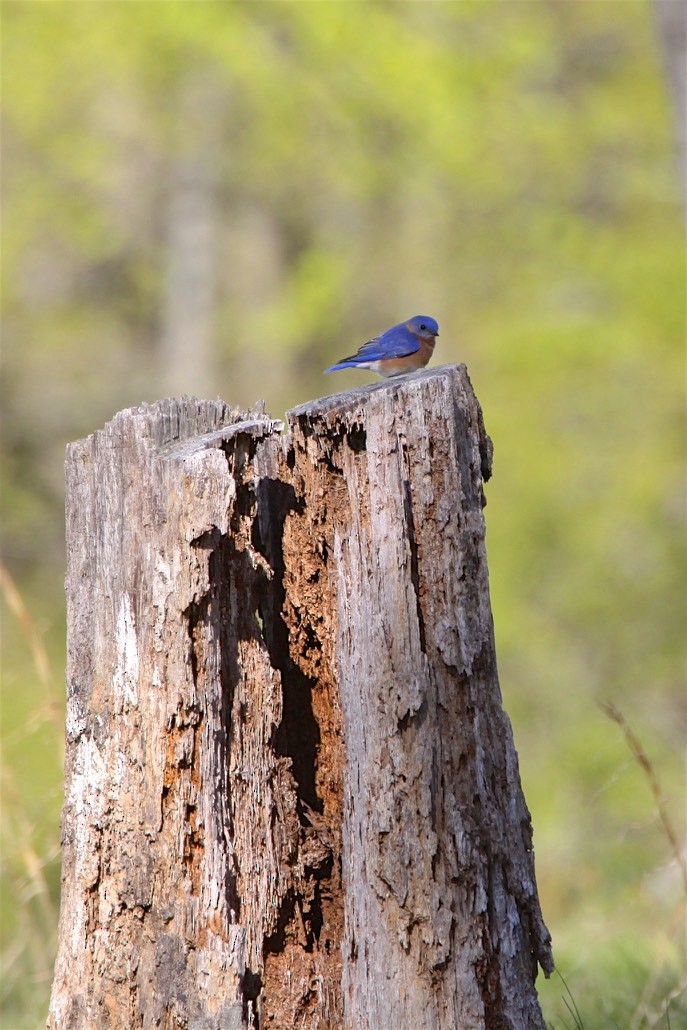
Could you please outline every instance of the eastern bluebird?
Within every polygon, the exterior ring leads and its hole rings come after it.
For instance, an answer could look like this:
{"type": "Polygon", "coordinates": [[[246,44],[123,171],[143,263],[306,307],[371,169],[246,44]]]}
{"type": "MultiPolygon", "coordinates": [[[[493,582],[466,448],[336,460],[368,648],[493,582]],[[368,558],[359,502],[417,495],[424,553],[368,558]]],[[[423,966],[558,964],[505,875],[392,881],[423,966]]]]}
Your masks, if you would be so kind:
{"type": "Polygon", "coordinates": [[[353,367],[370,369],[384,377],[391,377],[418,370],[426,365],[431,358],[439,331],[438,322],[429,316],[418,315],[387,330],[377,337],[363,344],[354,355],[342,359],[325,370],[326,372],[353,367]]]}

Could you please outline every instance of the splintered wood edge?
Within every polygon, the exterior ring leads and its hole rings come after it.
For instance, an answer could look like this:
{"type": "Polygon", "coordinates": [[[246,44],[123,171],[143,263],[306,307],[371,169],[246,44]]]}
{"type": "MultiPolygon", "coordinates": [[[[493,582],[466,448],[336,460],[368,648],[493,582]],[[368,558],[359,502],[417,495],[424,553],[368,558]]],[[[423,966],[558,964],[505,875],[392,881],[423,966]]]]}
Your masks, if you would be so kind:
{"type": "Polygon", "coordinates": [[[306,402],[287,411],[286,418],[291,425],[303,417],[308,418],[326,414],[332,411],[344,411],[380,391],[388,391],[395,394],[402,390],[407,390],[428,380],[445,378],[449,373],[467,373],[467,366],[463,363],[446,364],[356,387],[306,402]]]}
{"type": "Polygon", "coordinates": [[[256,439],[283,432],[285,425],[283,420],[266,418],[245,420],[230,424],[215,431],[181,441],[174,441],[158,448],[158,455],[175,459],[183,459],[198,451],[220,447],[222,443],[240,435],[248,435],[256,439]]]}

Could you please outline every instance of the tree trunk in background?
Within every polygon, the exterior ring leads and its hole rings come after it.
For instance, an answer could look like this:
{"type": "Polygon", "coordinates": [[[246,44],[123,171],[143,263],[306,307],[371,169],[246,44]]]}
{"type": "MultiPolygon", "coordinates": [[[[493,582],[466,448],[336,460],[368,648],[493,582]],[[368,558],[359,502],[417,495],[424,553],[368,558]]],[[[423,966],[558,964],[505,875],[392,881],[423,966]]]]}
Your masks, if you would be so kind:
{"type": "Polygon", "coordinates": [[[656,11],[660,40],[662,48],[668,89],[672,103],[675,145],[683,208],[683,212],[687,218],[687,5],[684,0],[656,0],[656,11]]]}
{"type": "Polygon", "coordinates": [[[509,720],[502,709],[495,663],[484,540],[482,480],[490,470],[490,445],[464,365],[445,367],[327,398],[289,412],[289,435],[263,413],[185,399],[122,412],[104,430],[68,448],[69,653],[63,889],[59,948],[49,1023],[50,1027],[332,1028],[394,1030],[544,1028],[534,988],[538,962],[548,974],[553,960],[536,893],[529,814],[522,795],[509,720]]]}
{"type": "Polygon", "coordinates": [[[183,79],[177,99],[177,149],[171,167],[166,204],[165,286],[161,328],[157,351],[157,381],[161,388],[172,393],[185,390],[216,393],[213,386],[218,248],[218,228],[221,218],[217,179],[220,161],[223,105],[216,83],[202,68],[193,67],[183,79]]]}

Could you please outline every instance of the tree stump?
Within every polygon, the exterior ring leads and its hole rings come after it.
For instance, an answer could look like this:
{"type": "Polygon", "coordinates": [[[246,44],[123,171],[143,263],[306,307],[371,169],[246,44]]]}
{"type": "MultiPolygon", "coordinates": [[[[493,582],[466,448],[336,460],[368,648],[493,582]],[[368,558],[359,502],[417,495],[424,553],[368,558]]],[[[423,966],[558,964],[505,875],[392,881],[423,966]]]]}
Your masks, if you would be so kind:
{"type": "Polygon", "coordinates": [[[248,412],[185,398],[121,412],[101,431],[69,447],[67,457],[68,638],[66,796],[63,817],[63,888],[58,951],[49,1022],[51,1028],[345,1028],[349,1030],[544,1029],[534,985],[538,964],[548,976],[554,964],[536,890],[530,817],[521,790],[510,724],[500,702],[488,588],[482,482],[490,474],[491,447],[465,367],[458,364],[328,397],[288,412],[288,431],[259,407],[248,412]]]}

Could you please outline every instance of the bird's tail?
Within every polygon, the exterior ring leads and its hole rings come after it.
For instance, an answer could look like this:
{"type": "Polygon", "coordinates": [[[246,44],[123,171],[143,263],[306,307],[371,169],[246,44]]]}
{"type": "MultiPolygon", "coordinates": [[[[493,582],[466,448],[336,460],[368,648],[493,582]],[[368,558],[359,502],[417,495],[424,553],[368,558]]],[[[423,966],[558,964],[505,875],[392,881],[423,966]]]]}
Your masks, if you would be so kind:
{"type": "Polygon", "coordinates": [[[359,367],[359,363],[357,362],[351,357],[342,359],[324,370],[325,373],[348,368],[359,367]]]}

